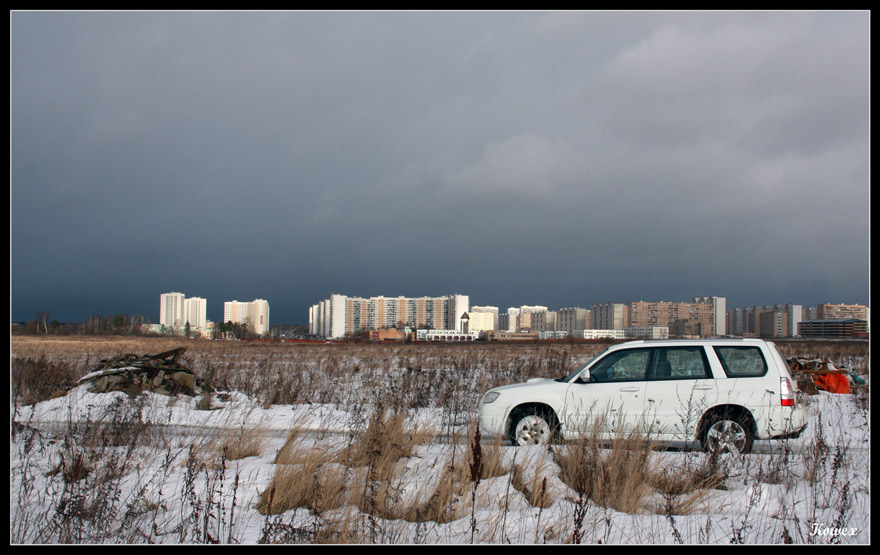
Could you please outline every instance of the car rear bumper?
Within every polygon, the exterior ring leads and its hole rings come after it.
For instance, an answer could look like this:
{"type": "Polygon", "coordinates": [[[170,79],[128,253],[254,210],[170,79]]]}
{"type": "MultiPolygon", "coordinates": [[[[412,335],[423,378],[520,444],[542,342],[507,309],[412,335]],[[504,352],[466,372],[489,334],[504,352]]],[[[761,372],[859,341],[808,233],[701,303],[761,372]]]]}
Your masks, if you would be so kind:
{"type": "Polygon", "coordinates": [[[803,405],[798,405],[794,407],[774,407],[765,415],[769,417],[765,422],[764,430],[760,430],[757,439],[791,439],[799,437],[803,432],[807,424],[806,410],[803,405]]]}

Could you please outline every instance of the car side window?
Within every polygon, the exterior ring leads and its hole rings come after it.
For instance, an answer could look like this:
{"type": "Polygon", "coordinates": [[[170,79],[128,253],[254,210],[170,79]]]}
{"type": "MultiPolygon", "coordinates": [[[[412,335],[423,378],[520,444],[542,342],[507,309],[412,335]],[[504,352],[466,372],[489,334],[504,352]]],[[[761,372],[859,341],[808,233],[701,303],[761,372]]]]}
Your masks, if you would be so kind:
{"type": "Polygon", "coordinates": [[[650,349],[631,349],[611,353],[590,368],[590,382],[609,382],[646,380],[648,362],[650,358],[650,349]]]}
{"type": "Polygon", "coordinates": [[[756,347],[726,347],[715,346],[714,349],[727,376],[731,378],[742,377],[757,377],[765,375],[768,369],[767,364],[760,349],[756,347]]]}
{"type": "Polygon", "coordinates": [[[657,348],[652,363],[651,379],[656,380],[685,379],[703,379],[712,377],[703,347],[677,347],[675,348],[657,348]]]}

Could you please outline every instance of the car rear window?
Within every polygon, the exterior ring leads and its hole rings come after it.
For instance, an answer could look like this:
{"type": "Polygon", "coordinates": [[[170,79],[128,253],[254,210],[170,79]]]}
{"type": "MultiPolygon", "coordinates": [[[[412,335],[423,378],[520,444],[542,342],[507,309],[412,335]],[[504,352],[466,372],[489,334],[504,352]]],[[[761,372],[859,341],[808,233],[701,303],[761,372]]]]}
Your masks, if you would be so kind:
{"type": "Polygon", "coordinates": [[[767,364],[760,349],[756,347],[729,346],[715,346],[714,349],[727,376],[731,378],[740,377],[757,377],[765,375],[767,371],[767,364]]]}

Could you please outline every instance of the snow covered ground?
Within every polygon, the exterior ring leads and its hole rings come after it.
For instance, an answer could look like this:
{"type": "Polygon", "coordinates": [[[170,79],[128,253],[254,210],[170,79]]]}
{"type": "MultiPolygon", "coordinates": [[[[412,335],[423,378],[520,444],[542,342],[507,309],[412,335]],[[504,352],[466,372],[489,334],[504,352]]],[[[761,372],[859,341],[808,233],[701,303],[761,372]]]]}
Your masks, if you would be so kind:
{"type": "MultiPolygon", "coordinates": [[[[722,484],[683,498],[659,493],[648,494],[638,511],[621,512],[585,499],[562,481],[555,456],[562,446],[519,448],[485,444],[500,457],[501,474],[475,481],[451,500],[453,518],[436,521],[389,517],[352,504],[317,513],[301,507],[266,516],[256,509],[260,496],[269,489],[277,469],[276,458],[292,428],[313,449],[353,443],[369,418],[362,408],[351,412],[332,405],[259,406],[240,393],[214,394],[210,410],[199,410],[199,398],[145,394],[132,400],[122,393],[93,394],[84,384],[60,398],[11,409],[10,480],[11,543],[190,543],[331,542],[431,544],[488,543],[718,544],[835,543],[870,544],[870,449],[869,412],[850,395],[821,394],[809,397],[809,426],[801,438],[784,442],[756,442],[755,453],[723,462],[726,474],[722,484]],[[257,439],[256,454],[236,459],[217,456],[216,445],[244,433],[257,439]],[[540,503],[529,498],[521,484],[541,484],[540,503]],[[674,504],[687,510],[669,509],[674,504]]],[[[397,463],[394,481],[395,498],[401,505],[437,485],[444,468],[465,457],[473,413],[454,423],[444,422],[442,411],[422,408],[407,415],[413,429],[460,430],[459,442],[442,437],[421,443],[397,463]]],[[[703,464],[706,454],[685,450],[659,450],[651,453],[652,468],[690,468],[703,464]]],[[[368,485],[367,474],[348,467],[349,482],[368,485]]]]}

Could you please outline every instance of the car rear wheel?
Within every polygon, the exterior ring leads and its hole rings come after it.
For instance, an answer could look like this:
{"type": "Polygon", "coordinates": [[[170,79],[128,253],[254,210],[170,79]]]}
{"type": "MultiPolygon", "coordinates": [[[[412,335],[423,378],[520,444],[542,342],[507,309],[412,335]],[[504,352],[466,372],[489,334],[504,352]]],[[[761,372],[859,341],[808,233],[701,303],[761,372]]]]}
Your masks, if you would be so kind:
{"type": "Polygon", "coordinates": [[[514,416],[511,431],[511,439],[514,445],[522,446],[529,445],[544,445],[550,443],[554,437],[556,429],[556,423],[554,418],[539,410],[529,410],[531,411],[519,412],[514,416]]]}
{"type": "Polygon", "coordinates": [[[714,419],[704,432],[702,443],[706,451],[717,454],[727,453],[734,454],[750,453],[754,439],[750,428],[745,417],[723,415],[714,419]]]}

